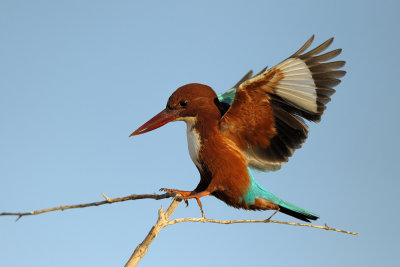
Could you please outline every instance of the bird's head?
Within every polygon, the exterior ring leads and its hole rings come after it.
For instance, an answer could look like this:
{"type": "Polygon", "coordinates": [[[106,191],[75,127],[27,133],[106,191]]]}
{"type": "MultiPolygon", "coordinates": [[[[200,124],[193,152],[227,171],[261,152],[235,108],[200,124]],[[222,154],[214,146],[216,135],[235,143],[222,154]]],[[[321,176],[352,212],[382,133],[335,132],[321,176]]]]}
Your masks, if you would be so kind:
{"type": "Polygon", "coordinates": [[[172,121],[184,121],[188,123],[194,124],[198,118],[214,119],[218,119],[221,114],[218,108],[218,99],[216,93],[208,86],[202,84],[192,83],[183,86],[177,89],[170,97],[167,103],[166,108],[132,133],[130,136],[142,134],[158,128],[172,121]]]}

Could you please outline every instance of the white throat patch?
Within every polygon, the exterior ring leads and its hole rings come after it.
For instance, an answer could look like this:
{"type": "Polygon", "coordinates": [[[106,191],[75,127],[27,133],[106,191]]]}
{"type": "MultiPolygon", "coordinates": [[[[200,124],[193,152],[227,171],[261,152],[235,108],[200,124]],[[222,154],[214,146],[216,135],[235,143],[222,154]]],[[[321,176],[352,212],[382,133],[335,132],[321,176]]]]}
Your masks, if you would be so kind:
{"type": "Polygon", "coordinates": [[[188,148],[190,156],[194,164],[200,169],[201,169],[201,165],[199,161],[199,152],[201,148],[201,142],[200,135],[196,129],[194,127],[196,120],[195,118],[188,118],[184,120],[186,122],[187,128],[187,136],[188,148]]]}

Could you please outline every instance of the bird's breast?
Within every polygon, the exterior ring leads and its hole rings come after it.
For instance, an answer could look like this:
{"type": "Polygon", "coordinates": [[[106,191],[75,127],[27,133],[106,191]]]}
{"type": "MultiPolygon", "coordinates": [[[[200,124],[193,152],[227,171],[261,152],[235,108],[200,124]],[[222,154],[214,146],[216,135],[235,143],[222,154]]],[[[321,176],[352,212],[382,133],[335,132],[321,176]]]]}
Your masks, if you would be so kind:
{"type": "Polygon", "coordinates": [[[195,165],[200,169],[202,169],[201,166],[199,159],[199,152],[201,148],[201,140],[199,132],[194,128],[192,123],[187,123],[187,136],[188,148],[190,156],[195,165]]]}

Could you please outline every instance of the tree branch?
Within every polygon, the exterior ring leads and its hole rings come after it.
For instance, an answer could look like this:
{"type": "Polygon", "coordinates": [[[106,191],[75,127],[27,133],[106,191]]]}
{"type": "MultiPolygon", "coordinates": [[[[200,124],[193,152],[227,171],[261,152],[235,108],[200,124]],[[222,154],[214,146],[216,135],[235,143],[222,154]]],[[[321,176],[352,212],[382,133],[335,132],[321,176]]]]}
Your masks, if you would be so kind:
{"type": "Polygon", "coordinates": [[[138,245],[128,261],[124,267],[133,267],[137,265],[147,252],[149,247],[152,242],[157,236],[160,231],[165,227],[171,225],[184,222],[195,222],[210,223],[225,224],[248,223],[272,223],[315,228],[331,231],[341,232],[342,233],[354,235],[358,235],[358,233],[329,227],[325,224],[324,226],[301,223],[287,222],[283,221],[271,220],[271,219],[276,213],[272,214],[268,219],[238,220],[220,220],[201,218],[183,218],[171,220],[169,222],[169,218],[175,210],[179,204],[181,200],[175,198],[171,204],[168,208],[166,213],[164,213],[162,206],[158,212],[158,218],[156,223],[151,229],[142,243],[138,245]]]}
{"type": "Polygon", "coordinates": [[[201,218],[179,218],[181,219],[176,219],[169,221],[168,220],[167,226],[179,223],[186,222],[196,222],[209,223],[226,224],[249,223],[273,223],[289,225],[295,226],[299,226],[315,228],[326,230],[339,232],[354,235],[358,235],[358,233],[329,227],[325,224],[324,226],[301,223],[289,222],[281,221],[266,219],[241,220],[220,220],[201,218]]]}
{"type": "Polygon", "coordinates": [[[168,221],[170,217],[175,210],[178,206],[181,200],[175,198],[170,205],[165,213],[162,207],[158,210],[158,218],[156,223],[151,229],[141,244],[138,245],[128,261],[124,267],[135,267],[138,263],[144,256],[147,252],[150,245],[157,236],[160,231],[166,226],[168,225],[168,221]]]}
{"type": "MultiPolygon", "coordinates": [[[[168,220],[181,201],[181,200],[175,197],[165,213],[162,206],[158,212],[158,218],[156,224],[151,229],[141,244],[138,245],[125,266],[126,267],[131,267],[136,266],[138,262],[142,259],[147,252],[150,245],[164,227],[175,224],[185,222],[193,222],[212,223],[225,224],[248,223],[274,223],[287,225],[308,227],[354,235],[358,235],[358,233],[329,227],[325,224],[324,226],[290,222],[271,220],[271,218],[275,215],[277,211],[267,219],[241,220],[220,220],[201,218],[181,218],[172,220],[168,220]]],[[[159,195],[155,194],[146,194],[138,195],[134,194],[127,196],[112,199],[103,194],[102,194],[105,199],[104,201],[93,202],[73,205],[68,205],[49,208],[27,212],[4,212],[0,213],[0,216],[17,216],[17,220],[24,216],[35,215],[58,210],[63,210],[96,206],[131,200],[146,199],[156,199],[156,200],[168,198],[177,196],[176,194],[167,192],[167,193],[159,195]]]]}
{"type": "Polygon", "coordinates": [[[117,202],[121,202],[130,200],[145,199],[154,199],[158,200],[168,198],[175,196],[174,194],[168,192],[160,195],[154,194],[145,194],[139,195],[133,194],[128,196],[110,199],[104,194],[101,195],[107,200],[102,201],[87,203],[72,205],[68,205],[49,208],[38,210],[27,212],[4,212],[0,213],[0,216],[18,216],[16,220],[17,222],[22,216],[36,215],[40,214],[59,210],[63,211],[68,209],[85,208],[85,207],[98,206],[117,202]]]}

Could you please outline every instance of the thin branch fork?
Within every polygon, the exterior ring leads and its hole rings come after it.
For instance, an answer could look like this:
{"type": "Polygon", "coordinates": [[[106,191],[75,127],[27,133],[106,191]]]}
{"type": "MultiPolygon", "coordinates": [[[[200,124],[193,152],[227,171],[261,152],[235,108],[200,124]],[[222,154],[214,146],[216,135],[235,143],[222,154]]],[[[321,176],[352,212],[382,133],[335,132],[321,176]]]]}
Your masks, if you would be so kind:
{"type": "MultiPolygon", "coordinates": [[[[329,227],[326,224],[323,226],[300,223],[270,220],[277,212],[277,211],[267,219],[253,220],[218,220],[202,218],[183,218],[167,221],[176,208],[181,200],[175,199],[170,206],[164,216],[166,220],[162,220],[164,226],[162,227],[183,222],[193,222],[212,223],[225,224],[248,223],[276,223],[296,226],[300,226],[316,228],[332,231],[340,232],[354,235],[358,235],[358,233],[354,232],[337,229],[329,227]],[[172,207],[176,207],[173,210],[172,207]]],[[[0,216],[17,216],[17,220],[24,216],[35,215],[59,210],[64,211],[64,210],[97,206],[132,200],[145,199],[153,199],[157,200],[175,197],[176,194],[168,192],[160,195],[154,194],[140,194],[142,195],[133,194],[128,196],[115,198],[110,198],[103,194],[101,195],[106,199],[103,201],[99,201],[95,202],[71,205],[65,205],[61,206],[26,212],[4,212],[0,213],[0,216]]],[[[162,207],[159,211],[159,218],[162,210],[163,213],[162,207]]]]}
{"type": "Polygon", "coordinates": [[[155,194],[145,194],[139,195],[133,194],[128,196],[116,198],[110,198],[103,194],[102,194],[105,199],[104,201],[100,201],[73,205],[67,205],[26,212],[4,212],[0,213],[0,216],[17,216],[17,220],[24,216],[35,215],[54,211],[88,207],[109,204],[131,200],[146,199],[155,199],[157,200],[174,197],[174,199],[165,213],[162,207],[158,212],[158,218],[156,224],[151,229],[141,244],[139,244],[126,264],[125,267],[129,267],[136,266],[138,262],[142,259],[147,252],[150,245],[164,227],[175,224],[185,222],[193,222],[212,223],[225,224],[248,223],[273,223],[314,228],[354,235],[358,235],[358,233],[329,227],[325,224],[324,226],[273,220],[270,219],[279,211],[277,211],[267,219],[243,220],[222,220],[208,219],[203,216],[202,218],[182,218],[170,220],[169,219],[181,201],[176,194],[167,192],[167,193],[159,195],[155,194]]]}
{"type": "Polygon", "coordinates": [[[165,227],[171,225],[184,222],[195,222],[210,223],[225,224],[248,223],[270,223],[283,224],[287,225],[308,227],[326,230],[330,231],[334,231],[354,235],[358,235],[358,233],[329,227],[325,224],[324,226],[301,223],[287,222],[283,221],[271,220],[271,219],[276,213],[276,212],[271,215],[268,219],[240,220],[224,220],[206,219],[205,217],[199,218],[184,218],[169,220],[170,217],[180,203],[181,199],[174,198],[171,204],[165,213],[164,212],[162,206],[158,212],[158,218],[156,223],[151,229],[145,238],[142,243],[137,246],[127,263],[126,263],[125,267],[133,267],[137,265],[147,252],[149,247],[152,242],[157,236],[160,231],[165,227]]]}
{"type": "Polygon", "coordinates": [[[170,217],[175,210],[178,206],[181,201],[182,200],[174,198],[172,202],[165,213],[162,207],[158,210],[158,218],[156,223],[151,229],[145,238],[142,243],[137,246],[130,258],[124,267],[133,267],[137,265],[147,252],[150,245],[157,236],[160,231],[166,226],[168,225],[168,221],[170,217]]]}

